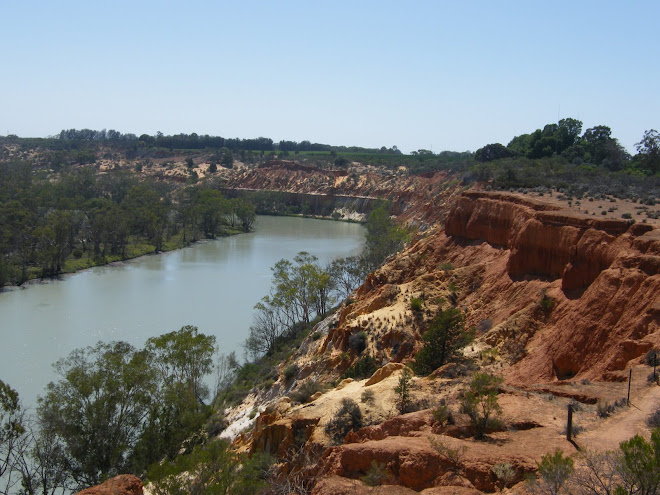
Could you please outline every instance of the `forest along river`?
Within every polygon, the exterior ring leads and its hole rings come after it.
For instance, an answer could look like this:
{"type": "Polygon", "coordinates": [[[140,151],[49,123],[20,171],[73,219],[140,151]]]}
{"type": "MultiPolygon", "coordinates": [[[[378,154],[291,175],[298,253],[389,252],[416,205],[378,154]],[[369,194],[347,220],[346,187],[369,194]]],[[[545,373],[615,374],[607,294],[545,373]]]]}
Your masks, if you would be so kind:
{"type": "Polygon", "coordinates": [[[179,329],[185,325],[196,325],[202,333],[215,335],[221,353],[237,352],[238,357],[242,356],[242,343],[247,337],[252,320],[253,306],[270,291],[272,265],[282,258],[292,259],[299,251],[306,251],[318,257],[322,266],[333,259],[356,254],[363,248],[365,228],[358,224],[292,217],[271,217],[259,216],[253,232],[199,243],[181,250],[139,258],[114,266],[98,267],[53,281],[28,284],[26,288],[0,292],[0,379],[18,391],[24,406],[35,407],[37,395],[44,395],[44,386],[57,379],[51,364],[78,348],[93,345],[100,341],[124,340],[140,349],[148,338],[179,329]]]}

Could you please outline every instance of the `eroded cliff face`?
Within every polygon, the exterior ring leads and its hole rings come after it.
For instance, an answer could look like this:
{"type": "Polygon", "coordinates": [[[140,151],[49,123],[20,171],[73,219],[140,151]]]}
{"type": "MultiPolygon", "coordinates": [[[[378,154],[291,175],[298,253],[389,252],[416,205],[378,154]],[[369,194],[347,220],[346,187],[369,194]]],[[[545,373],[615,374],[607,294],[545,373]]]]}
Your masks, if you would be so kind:
{"type": "Polygon", "coordinates": [[[633,360],[659,343],[660,301],[660,238],[652,226],[621,220],[602,220],[561,210],[542,202],[501,193],[469,192],[462,195],[448,216],[445,228],[446,239],[461,243],[471,242],[461,247],[465,255],[474,249],[474,243],[481,241],[501,250],[501,264],[505,263],[498,283],[486,284],[465,299],[472,308],[491,295],[498,298],[498,303],[476,311],[480,317],[490,311],[505,318],[492,320],[496,324],[505,322],[509,318],[493,305],[515,306],[520,294],[530,287],[544,287],[553,301],[553,307],[527,344],[527,357],[504,372],[514,383],[530,385],[539,382],[576,376],[584,378],[613,378],[633,360]]]}
{"type": "MultiPolygon", "coordinates": [[[[346,383],[278,416],[266,415],[253,433],[251,447],[275,443],[275,438],[288,438],[283,444],[290,445],[298,424],[305,426],[306,447],[323,451],[315,465],[318,481],[314,493],[359,493],[366,488],[358,480],[375,464],[385,467],[392,493],[411,493],[419,490],[492,492],[501,487],[492,467],[505,461],[513,467],[512,485],[534,470],[542,454],[558,448],[573,452],[560,433],[566,404],[527,392],[540,391],[594,405],[601,397],[597,383],[621,381],[651,347],[660,347],[660,234],[647,225],[615,220],[603,220],[573,213],[540,201],[506,193],[468,192],[461,195],[447,217],[444,229],[436,227],[413,241],[409,247],[367,278],[348,305],[343,306],[317,343],[307,342],[296,358],[313,365],[304,376],[317,379],[342,373],[358,357],[349,347],[349,337],[359,331],[367,333],[367,350],[381,363],[390,362],[367,381],[346,383]],[[402,364],[410,361],[421,345],[421,338],[435,312],[452,304],[464,312],[468,326],[475,325],[479,333],[474,345],[464,351],[484,369],[504,375],[507,386],[499,400],[504,408],[504,432],[491,434],[499,440],[492,445],[467,440],[471,433],[463,418],[452,427],[440,427],[428,411],[392,417],[393,394],[402,364]],[[342,397],[360,398],[360,392],[374,386],[378,403],[365,409],[387,417],[346,437],[342,445],[322,450],[328,443],[322,429],[342,397]],[[461,460],[450,461],[434,441],[465,450],[461,460]],[[424,299],[422,311],[411,311],[410,300],[412,296],[424,299]],[[493,347],[500,353],[490,364],[481,354],[493,347]],[[575,383],[590,384],[577,391],[575,383]]],[[[449,365],[426,379],[417,379],[417,389],[427,396],[431,407],[441,398],[454,407],[461,392],[449,365]]],[[[635,380],[641,381],[646,370],[638,368],[635,380]]]]}
{"type": "Polygon", "coordinates": [[[230,189],[239,189],[283,192],[332,196],[342,196],[375,200],[386,199],[391,202],[393,212],[404,222],[427,225],[435,223],[439,220],[438,216],[447,211],[457,192],[455,185],[448,187],[451,178],[447,172],[438,172],[420,175],[410,175],[403,173],[383,172],[372,167],[352,166],[348,169],[332,170],[302,165],[292,161],[274,160],[265,163],[257,168],[246,168],[225,173],[223,186],[230,189]]]}

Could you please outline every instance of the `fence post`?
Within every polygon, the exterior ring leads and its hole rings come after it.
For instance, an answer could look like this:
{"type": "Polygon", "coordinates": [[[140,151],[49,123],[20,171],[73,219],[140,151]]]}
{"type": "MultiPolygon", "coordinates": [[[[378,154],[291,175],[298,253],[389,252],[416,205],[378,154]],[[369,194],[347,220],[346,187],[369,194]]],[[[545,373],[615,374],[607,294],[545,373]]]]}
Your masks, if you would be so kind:
{"type": "Polygon", "coordinates": [[[631,385],[632,371],[632,367],[629,371],[629,375],[628,390],[627,403],[629,407],[630,404],[630,397],[631,385]]]}
{"type": "Polygon", "coordinates": [[[571,442],[572,438],[572,413],[573,413],[571,404],[568,404],[568,415],[567,420],[566,437],[567,441],[571,442]]]}

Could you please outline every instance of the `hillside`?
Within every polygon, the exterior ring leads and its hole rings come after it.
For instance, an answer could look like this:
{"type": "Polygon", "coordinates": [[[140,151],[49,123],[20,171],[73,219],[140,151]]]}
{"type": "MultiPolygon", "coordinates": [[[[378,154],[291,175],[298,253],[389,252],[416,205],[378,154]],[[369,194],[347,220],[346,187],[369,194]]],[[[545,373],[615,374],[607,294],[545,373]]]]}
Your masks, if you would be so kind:
{"type": "MultiPolygon", "coordinates": [[[[516,474],[506,484],[512,486],[534,471],[542,456],[559,448],[572,455],[576,448],[563,437],[567,404],[573,403],[579,425],[586,430],[576,441],[579,446],[600,449],[618,447],[618,442],[637,433],[649,434],[642,420],[658,406],[659,388],[646,385],[649,368],[642,363],[645,353],[660,346],[660,231],[653,225],[580,213],[558,202],[528,195],[469,190],[438,206],[421,196],[423,204],[412,204],[403,212],[423,212],[423,218],[444,218],[412,241],[408,247],[367,278],[353,298],[314,330],[321,338],[309,336],[289,362],[279,365],[279,379],[266,393],[258,392],[229,414],[243,430],[249,424],[248,412],[259,409],[254,426],[237,438],[236,445],[251,452],[268,451],[289,462],[288,469],[315,486],[313,493],[358,493],[370,490],[359,481],[373,469],[372,461],[385,467],[387,484],[428,493],[453,493],[458,488],[491,492],[500,486],[492,467],[505,463],[511,464],[516,474]],[[402,365],[408,364],[422,346],[422,337],[435,313],[448,306],[461,309],[467,325],[477,327],[477,339],[463,352],[473,363],[446,366],[426,377],[414,378],[418,412],[400,415],[394,406],[402,365]],[[457,404],[473,370],[480,369],[500,375],[505,379],[500,396],[503,425],[484,443],[469,439],[473,432],[457,404]],[[346,397],[357,401],[370,426],[349,434],[339,447],[323,431],[346,397]],[[383,367],[369,380],[344,380],[331,387],[360,356],[350,345],[350,336],[366,331],[366,350],[383,367]],[[308,381],[330,384],[326,392],[313,395],[307,404],[295,406],[286,395],[308,381]],[[613,417],[605,419],[598,416],[598,409],[626,397],[628,371],[632,368],[632,407],[617,408],[613,417]],[[441,426],[431,413],[444,402],[457,419],[454,426],[441,426]],[[287,381],[282,371],[294,362],[298,371],[293,381],[287,381]],[[448,459],[446,444],[462,453],[459,459],[448,459]],[[412,297],[423,300],[422,311],[411,310],[412,297]],[[315,458],[315,469],[304,468],[302,458],[315,458]],[[363,401],[366,390],[373,390],[374,402],[363,401]]],[[[409,493],[393,486],[383,493],[409,493]]],[[[232,437],[232,426],[223,435],[232,437]]]]}

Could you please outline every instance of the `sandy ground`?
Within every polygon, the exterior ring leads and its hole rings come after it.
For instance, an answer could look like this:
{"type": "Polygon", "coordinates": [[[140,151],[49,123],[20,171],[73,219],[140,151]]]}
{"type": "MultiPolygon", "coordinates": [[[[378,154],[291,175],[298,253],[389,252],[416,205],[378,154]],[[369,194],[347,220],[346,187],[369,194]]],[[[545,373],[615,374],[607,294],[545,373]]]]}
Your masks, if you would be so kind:
{"type": "Polygon", "coordinates": [[[649,386],[647,391],[644,395],[631,399],[631,404],[629,408],[624,408],[619,412],[604,420],[600,425],[578,437],[578,444],[588,449],[601,451],[618,449],[620,443],[627,440],[637,433],[647,438],[650,436],[650,430],[646,423],[647,418],[660,407],[660,386],[649,386]]]}
{"type": "Polygon", "coordinates": [[[652,218],[652,216],[660,216],[660,203],[653,206],[643,204],[627,199],[623,200],[609,196],[603,199],[599,199],[587,197],[580,199],[562,199],[563,195],[555,191],[551,194],[542,194],[531,192],[526,194],[520,193],[514,194],[523,197],[533,198],[562,207],[574,212],[601,218],[622,219],[624,214],[629,214],[631,218],[637,222],[642,222],[651,224],[656,226],[660,226],[660,218],[652,218]],[[648,212],[651,216],[647,215],[648,212]]]}

